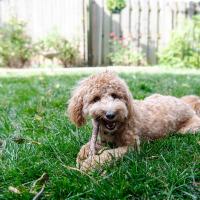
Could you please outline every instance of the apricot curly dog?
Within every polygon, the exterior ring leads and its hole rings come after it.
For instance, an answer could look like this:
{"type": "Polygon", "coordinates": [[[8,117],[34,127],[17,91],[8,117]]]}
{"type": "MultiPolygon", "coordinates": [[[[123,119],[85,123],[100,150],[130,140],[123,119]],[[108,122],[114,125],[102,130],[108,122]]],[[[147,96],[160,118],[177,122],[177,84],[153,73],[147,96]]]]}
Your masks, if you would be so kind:
{"type": "Polygon", "coordinates": [[[84,125],[87,116],[91,117],[93,121],[97,120],[99,124],[99,138],[95,148],[99,150],[107,144],[112,144],[112,149],[105,150],[100,154],[95,155],[92,161],[88,160],[89,148],[89,143],[88,143],[82,147],[77,157],[77,163],[81,165],[81,169],[86,170],[97,165],[113,159],[113,157],[118,158],[122,157],[128,150],[128,147],[138,147],[140,143],[140,139],[154,140],[165,136],[171,133],[195,133],[200,130],[200,98],[196,96],[186,96],[180,99],[170,96],[164,96],[159,94],[155,94],[140,101],[133,99],[126,83],[113,72],[103,72],[89,77],[80,82],[76,89],[75,89],[69,102],[68,111],[70,120],[78,126],[84,125]]]}

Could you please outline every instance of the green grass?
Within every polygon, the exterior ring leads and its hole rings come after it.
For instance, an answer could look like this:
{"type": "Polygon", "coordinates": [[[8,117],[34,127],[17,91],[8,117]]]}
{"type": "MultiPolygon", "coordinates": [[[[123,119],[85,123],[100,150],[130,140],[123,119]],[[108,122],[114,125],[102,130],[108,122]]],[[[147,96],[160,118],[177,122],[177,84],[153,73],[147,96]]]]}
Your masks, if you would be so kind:
{"type": "MultiPolygon", "coordinates": [[[[88,175],[82,174],[78,171],[66,169],[65,166],[70,166],[75,167],[75,162],[76,156],[81,146],[89,140],[91,131],[91,125],[78,129],[69,122],[65,115],[66,105],[70,92],[74,85],[83,76],[67,75],[68,76],[45,77],[41,76],[25,78],[0,78],[0,139],[5,141],[5,145],[0,156],[0,199],[32,199],[34,195],[29,192],[33,182],[37,179],[45,172],[49,174],[49,180],[46,185],[44,194],[42,199],[199,199],[200,195],[200,190],[199,186],[200,178],[200,134],[180,136],[175,134],[169,137],[149,143],[143,143],[141,146],[141,153],[131,152],[121,160],[113,163],[111,166],[106,166],[100,171],[96,171],[88,175]],[[12,138],[17,136],[24,138],[30,141],[38,141],[42,145],[25,143],[17,144],[12,138]],[[21,194],[15,194],[8,191],[9,186],[15,187],[21,191],[21,194]]],[[[137,74],[121,75],[127,82],[135,98],[141,99],[153,93],[159,93],[167,95],[174,95],[178,97],[189,94],[195,94],[200,95],[200,77],[193,75],[175,75],[165,74],[149,75],[151,74],[137,74]]]]}

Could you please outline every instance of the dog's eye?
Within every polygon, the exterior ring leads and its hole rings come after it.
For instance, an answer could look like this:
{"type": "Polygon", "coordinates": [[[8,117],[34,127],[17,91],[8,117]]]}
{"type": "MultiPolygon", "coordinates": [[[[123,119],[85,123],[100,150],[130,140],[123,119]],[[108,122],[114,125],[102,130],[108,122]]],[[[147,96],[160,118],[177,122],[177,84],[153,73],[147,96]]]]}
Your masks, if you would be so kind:
{"type": "Polygon", "coordinates": [[[101,97],[97,96],[93,98],[91,102],[94,103],[100,100],[100,98],[101,97]]]}
{"type": "Polygon", "coordinates": [[[113,99],[118,99],[116,98],[120,99],[120,98],[117,94],[113,93],[111,95],[113,99]]]}

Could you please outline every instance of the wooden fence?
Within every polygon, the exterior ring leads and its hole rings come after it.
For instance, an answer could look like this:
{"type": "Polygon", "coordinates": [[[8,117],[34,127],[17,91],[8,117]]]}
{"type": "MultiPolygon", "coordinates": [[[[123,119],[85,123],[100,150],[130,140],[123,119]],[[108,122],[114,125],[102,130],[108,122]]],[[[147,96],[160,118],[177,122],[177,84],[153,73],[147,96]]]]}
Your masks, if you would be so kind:
{"type": "Polygon", "coordinates": [[[107,10],[106,5],[106,0],[96,0],[92,1],[91,10],[91,30],[92,40],[90,45],[91,47],[91,54],[90,56],[94,65],[106,65],[110,63],[107,56],[112,49],[109,42],[109,33],[114,32],[117,36],[127,38],[131,40],[134,52],[143,52],[145,59],[151,64],[157,64],[157,54],[158,50],[164,47],[168,43],[172,30],[180,24],[181,24],[184,19],[190,18],[195,14],[199,13],[200,1],[178,0],[127,0],[127,5],[125,9],[119,14],[112,14],[107,10]]]}
{"type": "Polygon", "coordinates": [[[83,58],[87,62],[87,26],[86,14],[87,16],[86,9],[87,4],[86,0],[0,0],[0,24],[9,20],[13,16],[27,22],[27,30],[34,40],[45,38],[48,34],[54,31],[58,31],[62,35],[76,43],[79,48],[83,58]]]}
{"type": "Polygon", "coordinates": [[[143,51],[146,60],[151,64],[157,64],[157,53],[159,49],[163,47],[168,43],[172,30],[180,24],[184,19],[189,18],[198,13],[200,8],[199,1],[193,0],[126,0],[127,6],[120,14],[111,14],[106,7],[106,0],[0,0],[0,24],[8,20],[11,16],[15,16],[27,22],[27,28],[30,35],[36,40],[44,37],[54,29],[56,29],[67,38],[76,42],[79,46],[84,62],[89,63],[89,65],[108,65],[109,63],[107,56],[111,50],[110,41],[110,33],[113,32],[120,37],[130,38],[133,47],[133,51],[138,52],[143,51]]]}

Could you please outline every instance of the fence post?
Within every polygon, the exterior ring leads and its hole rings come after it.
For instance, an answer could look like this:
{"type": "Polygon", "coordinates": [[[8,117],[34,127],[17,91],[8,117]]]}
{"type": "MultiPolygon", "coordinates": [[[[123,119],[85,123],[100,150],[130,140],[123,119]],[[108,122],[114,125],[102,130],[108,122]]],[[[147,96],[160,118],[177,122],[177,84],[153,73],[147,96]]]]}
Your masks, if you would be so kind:
{"type": "Polygon", "coordinates": [[[93,38],[92,31],[92,22],[93,10],[92,8],[93,0],[87,0],[89,1],[88,4],[88,10],[87,8],[88,14],[87,13],[88,18],[88,22],[89,26],[87,27],[89,27],[88,32],[88,65],[91,66],[93,65],[93,56],[92,45],[93,47],[92,40],[92,36],[93,38]]]}

